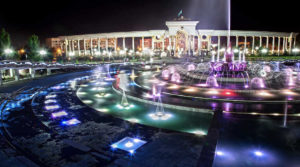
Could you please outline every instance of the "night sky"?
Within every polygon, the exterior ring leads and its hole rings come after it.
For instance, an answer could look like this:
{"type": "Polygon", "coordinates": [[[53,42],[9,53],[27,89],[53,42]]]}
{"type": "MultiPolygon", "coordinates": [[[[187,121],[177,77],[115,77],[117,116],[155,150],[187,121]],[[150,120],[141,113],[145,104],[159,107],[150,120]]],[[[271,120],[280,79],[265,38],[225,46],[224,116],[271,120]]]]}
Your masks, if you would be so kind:
{"type": "MultiPolygon", "coordinates": [[[[226,29],[227,25],[227,0],[93,0],[59,0],[41,1],[35,2],[30,0],[22,1],[8,0],[5,4],[1,4],[0,17],[0,28],[4,27],[11,35],[13,45],[19,47],[24,45],[30,35],[35,34],[39,36],[42,43],[46,37],[55,37],[61,35],[70,35],[92,33],[98,33],[124,31],[132,31],[156,29],[167,29],[164,21],[171,20],[176,17],[178,12],[182,9],[184,16],[200,22],[197,28],[210,29],[226,29]]],[[[271,0],[232,0],[232,29],[237,30],[261,30],[291,32],[300,32],[299,15],[299,8],[295,0],[283,0],[279,2],[271,0]]]]}

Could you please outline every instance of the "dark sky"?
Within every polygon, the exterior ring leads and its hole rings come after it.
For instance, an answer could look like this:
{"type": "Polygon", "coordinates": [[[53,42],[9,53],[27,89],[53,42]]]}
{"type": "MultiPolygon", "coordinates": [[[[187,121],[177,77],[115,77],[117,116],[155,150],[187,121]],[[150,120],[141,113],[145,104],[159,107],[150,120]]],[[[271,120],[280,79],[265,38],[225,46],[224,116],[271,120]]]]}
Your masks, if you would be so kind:
{"type": "MultiPolygon", "coordinates": [[[[25,0],[20,2],[15,0],[7,0],[5,6],[1,3],[0,18],[0,28],[4,27],[11,34],[12,42],[15,46],[22,46],[31,34],[37,34],[43,43],[45,38],[63,35],[109,32],[160,29],[166,29],[165,20],[171,20],[176,17],[178,12],[183,8],[183,16],[200,21],[198,28],[211,29],[226,29],[227,25],[227,0],[61,0],[39,1],[25,0]]],[[[282,0],[278,2],[274,0],[232,0],[232,29],[251,30],[262,30],[292,32],[300,32],[299,17],[299,8],[295,0],[282,0]]]]}

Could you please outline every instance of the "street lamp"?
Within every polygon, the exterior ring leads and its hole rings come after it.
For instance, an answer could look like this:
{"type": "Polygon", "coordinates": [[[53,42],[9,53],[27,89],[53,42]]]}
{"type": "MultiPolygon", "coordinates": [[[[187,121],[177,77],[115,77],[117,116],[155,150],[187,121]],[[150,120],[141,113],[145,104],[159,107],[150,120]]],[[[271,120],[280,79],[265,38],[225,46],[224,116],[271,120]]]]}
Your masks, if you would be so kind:
{"type": "Polygon", "coordinates": [[[8,55],[13,53],[13,50],[9,48],[6,48],[4,51],[5,54],[8,55]]]}
{"type": "Polygon", "coordinates": [[[40,50],[39,53],[40,55],[45,56],[47,54],[46,50],[40,50]]]}
{"type": "Polygon", "coordinates": [[[264,48],[265,49],[263,49],[260,51],[264,54],[268,53],[268,50],[264,48]]]}

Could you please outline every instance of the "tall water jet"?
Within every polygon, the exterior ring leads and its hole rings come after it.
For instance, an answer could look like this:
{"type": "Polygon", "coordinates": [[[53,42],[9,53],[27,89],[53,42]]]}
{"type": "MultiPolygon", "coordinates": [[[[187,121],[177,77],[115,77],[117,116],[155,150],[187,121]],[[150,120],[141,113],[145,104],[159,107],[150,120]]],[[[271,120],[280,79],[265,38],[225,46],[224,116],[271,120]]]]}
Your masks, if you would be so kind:
{"type": "Polygon", "coordinates": [[[230,46],[230,41],[231,31],[230,33],[231,27],[231,0],[227,0],[228,9],[227,13],[228,11],[228,17],[227,15],[228,19],[228,24],[227,22],[228,26],[227,24],[228,31],[227,42],[227,48],[231,47],[230,46]]]}
{"type": "Polygon", "coordinates": [[[154,120],[166,120],[170,118],[171,116],[172,118],[172,115],[167,113],[165,113],[165,112],[162,101],[161,102],[161,98],[159,95],[158,100],[156,110],[154,113],[150,113],[149,116],[150,117],[154,120]]]}

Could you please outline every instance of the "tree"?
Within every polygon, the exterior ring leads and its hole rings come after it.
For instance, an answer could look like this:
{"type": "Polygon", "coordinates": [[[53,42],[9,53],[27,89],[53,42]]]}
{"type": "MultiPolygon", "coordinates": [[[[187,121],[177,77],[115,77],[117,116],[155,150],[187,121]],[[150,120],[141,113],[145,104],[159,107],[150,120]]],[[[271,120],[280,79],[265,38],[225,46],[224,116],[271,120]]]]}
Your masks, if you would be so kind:
{"type": "Polygon", "coordinates": [[[3,54],[3,53],[6,48],[10,48],[11,46],[11,42],[9,33],[7,32],[6,31],[4,28],[2,28],[0,34],[0,52],[2,56],[3,54]]]}
{"type": "Polygon", "coordinates": [[[28,48],[28,58],[29,60],[38,61],[40,60],[40,57],[38,51],[40,48],[40,43],[39,39],[37,35],[33,35],[29,38],[27,46],[28,48]]]}

